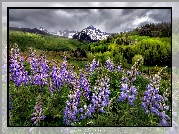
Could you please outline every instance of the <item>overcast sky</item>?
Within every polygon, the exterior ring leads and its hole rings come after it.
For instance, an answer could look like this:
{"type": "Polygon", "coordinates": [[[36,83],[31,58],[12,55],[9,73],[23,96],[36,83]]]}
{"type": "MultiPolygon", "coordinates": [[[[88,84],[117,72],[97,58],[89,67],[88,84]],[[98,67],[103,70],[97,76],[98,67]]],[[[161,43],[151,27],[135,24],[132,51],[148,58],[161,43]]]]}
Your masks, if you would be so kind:
{"type": "MultiPolygon", "coordinates": [[[[46,29],[51,32],[53,31],[69,29],[70,30],[75,30],[80,31],[84,28],[88,27],[89,25],[93,25],[95,28],[99,29],[103,32],[115,33],[118,32],[131,30],[148,23],[152,23],[169,22],[171,21],[171,10],[165,9],[96,9],[41,9],[10,9],[9,14],[9,22],[10,26],[16,27],[20,27],[37,28],[42,27],[46,29]]],[[[151,3],[146,4],[144,3],[139,3],[135,4],[129,3],[125,3],[119,4],[124,7],[129,6],[140,6],[138,7],[149,6],[153,7],[162,6],[166,6],[168,7],[167,3],[155,3],[157,4],[151,3]]],[[[67,3],[63,3],[63,5],[59,5],[59,3],[44,3],[40,5],[43,6],[50,6],[54,7],[61,6],[77,6],[77,4],[67,3]]],[[[83,6],[113,6],[117,4],[109,5],[106,2],[101,5],[97,2],[96,3],[92,2],[93,3],[85,3],[80,5],[83,6]]],[[[38,3],[32,3],[28,4],[24,2],[22,6],[40,6],[38,3]]],[[[6,8],[3,11],[3,17],[2,22],[6,22],[7,15],[6,8]]],[[[18,4],[11,4],[11,6],[21,6],[18,4]]],[[[10,5],[9,2],[6,7],[10,5]]]]}

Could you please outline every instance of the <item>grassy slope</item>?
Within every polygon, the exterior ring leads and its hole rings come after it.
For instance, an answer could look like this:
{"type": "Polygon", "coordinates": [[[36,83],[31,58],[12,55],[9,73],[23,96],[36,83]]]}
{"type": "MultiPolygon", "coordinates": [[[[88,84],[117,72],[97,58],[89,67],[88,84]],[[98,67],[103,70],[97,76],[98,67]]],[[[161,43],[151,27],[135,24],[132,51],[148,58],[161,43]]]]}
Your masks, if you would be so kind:
{"type": "Polygon", "coordinates": [[[74,65],[76,66],[77,64],[81,67],[84,66],[85,61],[82,61],[78,60],[78,63],[76,63],[73,59],[73,57],[70,57],[70,50],[75,50],[78,48],[82,49],[86,49],[87,48],[86,44],[81,43],[76,40],[72,39],[64,38],[63,37],[47,36],[40,35],[28,33],[24,33],[17,31],[11,31],[9,32],[10,36],[9,41],[10,45],[10,49],[13,44],[17,43],[22,53],[23,57],[25,57],[29,55],[29,48],[35,49],[38,55],[43,54],[43,51],[47,52],[45,53],[48,60],[56,59],[58,62],[61,62],[65,51],[65,53],[69,61],[71,61],[76,64],[74,65]]]}
{"type": "MultiPolygon", "coordinates": [[[[70,56],[70,50],[75,50],[78,48],[82,49],[86,51],[87,51],[89,45],[78,42],[77,40],[60,37],[50,36],[46,36],[28,33],[24,33],[16,31],[11,31],[9,32],[10,36],[9,40],[10,48],[12,44],[17,43],[22,53],[22,56],[25,57],[29,55],[28,48],[29,50],[29,47],[36,49],[38,55],[43,54],[43,51],[46,51],[45,55],[47,56],[47,59],[51,61],[53,59],[61,63],[64,53],[64,50],[67,57],[68,63],[71,65],[75,66],[75,68],[83,68],[86,62],[88,61],[84,61],[80,59],[75,59],[75,58],[70,56]]],[[[154,68],[153,66],[150,67],[146,66],[139,68],[146,73],[148,73],[148,67],[150,70],[154,68]]],[[[124,66],[128,69],[131,68],[132,64],[127,64],[127,66],[124,66]]],[[[134,40],[132,37],[130,38],[133,40],[134,40]]],[[[137,36],[138,38],[139,38],[139,36],[137,36]]],[[[140,37],[140,38],[142,39],[142,37],[140,37]]]]}

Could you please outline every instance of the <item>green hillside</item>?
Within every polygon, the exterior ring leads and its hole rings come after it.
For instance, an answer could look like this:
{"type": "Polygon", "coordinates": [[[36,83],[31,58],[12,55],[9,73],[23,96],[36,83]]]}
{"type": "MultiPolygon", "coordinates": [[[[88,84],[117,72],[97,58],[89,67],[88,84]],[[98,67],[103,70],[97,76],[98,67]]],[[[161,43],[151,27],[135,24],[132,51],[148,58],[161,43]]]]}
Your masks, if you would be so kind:
{"type": "Polygon", "coordinates": [[[32,47],[36,49],[38,49],[46,51],[57,51],[55,52],[64,51],[68,51],[72,49],[76,49],[79,48],[83,49],[87,48],[86,45],[86,44],[78,42],[77,40],[60,37],[54,36],[48,36],[37,34],[27,33],[27,32],[25,33],[17,31],[11,31],[10,29],[9,36],[9,43],[12,44],[17,43],[22,51],[24,51],[25,48],[32,47]]]}
{"type": "Polygon", "coordinates": [[[155,67],[156,65],[160,67],[168,66],[170,70],[172,65],[171,54],[171,36],[167,37],[168,35],[165,29],[163,32],[157,35],[167,35],[163,37],[159,36],[146,36],[138,35],[141,33],[141,29],[137,34],[135,30],[118,34],[111,34],[108,38],[97,42],[89,43],[80,42],[74,39],[70,39],[56,36],[51,36],[19,32],[21,31],[15,31],[9,30],[9,41],[10,49],[15,42],[19,47],[24,57],[29,56],[29,49],[31,48],[36,50],[38,54],[45,54],[49,60],[55,59],[60,62],[63,58],[64,52],[67,57],[67,60],[69,60],[70,64],[74,65],[76,68],[80,67],[80,68],[84,67],[85,63],[90,62],[94,59],[94,57],[98,60],[104,65],[109,56],[116,64],[120,62],[125,68],[130,68],[135,61],[137,57],[143,57],[143,67],[140,69],[144,72],[149,72],[149,68],[151,69],[155,67]]]}

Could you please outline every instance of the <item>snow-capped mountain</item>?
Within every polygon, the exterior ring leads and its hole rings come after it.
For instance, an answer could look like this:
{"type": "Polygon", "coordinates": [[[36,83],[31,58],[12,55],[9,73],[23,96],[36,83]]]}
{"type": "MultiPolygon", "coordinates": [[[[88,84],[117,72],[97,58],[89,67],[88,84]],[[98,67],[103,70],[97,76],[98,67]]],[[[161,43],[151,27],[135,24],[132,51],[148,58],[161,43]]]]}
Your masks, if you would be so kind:
{"type": "Polygon", "coordinates": [[[110,34],[111,33],[102,32],[98,29],[97,29],[91,25],[89,26],[86,28],[85,28],[80,32],[76,33],[73,37],[79,40],[87,40],[91,42],[94,41],[103,40],[101,39],[106,39],[110,34]],[[89,39],[90,37],[90,41],[89,39]]]}
{"type": "MultiPolygon", "coordinates": [[[[85,38],[86,37],[81,37],[85,35],[85,33],[90,37],[92,41],[103,40],[101,39],[106,39],[111,33],[102,32],[98,29],[97,29],[91,25],[83,29],[81,30],[83,31],[79,32],[74,30],[69,30],[67,29],[63,31],[61,30],[53,32],[50,32],[50,34],[60,36],[69,38],[73,38],[75,37],[77,39],[81,38],[85,38]]],[[[43,31],[45,30],[43,29],[42,29],[43,31]]]]}
{"type": "Polygon", "coordinates": [[[53,32],[49,32],[45,29],[43,27],[37,28],[29,28],[13,27],[9,27],[10,29],[15,30],[19,30],[25,32],[29,32],[39,34],[52,35],[64,37],[69,38],[73,38],[77,39],[81,41],[82,40],[86,40],[90,42],[95,41],[101,40],[107,38],[111,33],[102,32],[98,29],[97,29],[91,25],[81,30],[81,32],[80,32],[73,30],[67,30],[69,29],[63,30],[65,31],[60,30],[53,32]]]}
{"type": "Polygon", "coordinates": [[[39,28],[37,28],[37,29],[47,33],[49,33],[47,30],[41,27],[39,28]]]}

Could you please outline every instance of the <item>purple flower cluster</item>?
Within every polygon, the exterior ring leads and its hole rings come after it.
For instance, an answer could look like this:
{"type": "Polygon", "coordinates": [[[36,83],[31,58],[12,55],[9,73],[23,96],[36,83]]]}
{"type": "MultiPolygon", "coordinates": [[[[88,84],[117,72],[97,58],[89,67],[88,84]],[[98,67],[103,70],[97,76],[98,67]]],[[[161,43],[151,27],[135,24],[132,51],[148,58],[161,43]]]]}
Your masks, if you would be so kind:
{"type": "Polygon", "coordinates": [[[116,67],[116,71],[119,72],[122,70],[122,65],[121,64],[116,67]]]}
{"type": "MultiPolygon", "coordinates": [[[[39,71],[39,60],[36,54],[36,51],[32,52],[29,56],[28,61],[29,59],[29,63],[31,66],[31,73],[34,77],[39,71]]],[[[30,83],[33,84],[33,82],[30,83]]]]}
{"type": "Polygon", "coordinates": [[[60,72],[65,82],[67,80],[68,76],[68,64],[66,58],[66,56],[64,56],[63,61],[61,65],[60,72]]]}
{"type": "Polygon", "coordinates": [[[113,71],[114,67],[114,65],[112,61],[111,61],[109,57],[108,60],[106,62],[106,67],[109,71],[113,71]]]}
{"type": "Polygon", "coordinates": [[[127,100],[130,104],[131,106],[135,106],[134,105],[133,101],[136,100],[136,96],[138,93],[136,90],[135,86],[133,86],[129,87],[128,84],[122,84],[121,91],[122,89],[122,91],[118,99],[119,102],[121,102],[126,99],[127,99],[127,100]]]}
{"type": "Polygon", "coordinates": [[[140,58],[136,63],[132,66],[130,71],[127,71],[127,76],[123,76],[121,79],[121,89],[122,91],[118,99],[119,102],[121,102],[125,100],[126,100],[131,104],[129,105],[134,106],[134,102],[132,101],[136,100],[136,98],[138,94],[136,87],[131,84],[136,80],[136,75],[138,75],[138,68],[140,64],[141,60],[140,58]]]}
{"type": "Polygon", "coordinates": [[[95,106],[94,106],[91,104],[87,105],[89,106],[84,105],[84,107],[79,109],[78,112],[81,114],[79,120],[83,120],[84,119],[88,116],[88,117],[92,117],[92,113],[96,112],[95,111],[95,106]]]}
{"type": "Polygon", "coordinates": [[[42,91],[43,86],[48,85],[48,80],[47,82],[48,74],[50,69],[48,65],[48,62],[50,61],[46,60],[46,56],[43,56],[39,58],[36,57],[36,54],[31,55],[33,54],[31,54],[30,60],[31,70],[32,76],[30,77],[31,81],[31,84],[35,85],[40,86],[41,89],[40,90],[42,91]]]}
{"type": "Polygon", "coordinates": [[[164,112],[169,110],[169,106],[167,106],[165,105],[165,101],[169,100],[164,96],[160,95],[159,94],[159,90],[161,77],[157,74],[155,74],[153,78],[149,84],[148,84],[146,88],[147,88],[147,91],[144,92],[144,97],[142,99],[142,107],[146,112],[146,114],[149,114],[151,112],[156,115],[160,117],[161,117],[161,125],[163,126],[167,126],[169,125],[167,121],[167,120],[171,119],[165,114],[166,113],[164,112]]]}
{"type": "Polygon", "coordinates": [[[97,63],[95,59],[94,58],[91,64],[90,63],[90,67],[89,71],[91,75],[92,75],[94,71],[97,66],[97,63]]]}
{"type": "Polygon", "coordinates": [[[102,79],[100,78],[97,84],[99,86],[94,86],[94,94],[93,92],[91,99],[92,97],[91,103],[92,101],[93,106],[99,110],[103,113],[105,112],[104,109],[104,107],[108,105],[109,104],[110,104],[109,96],[110,94],[109,88],[110,86],[110,78],[109,76],[105,76],[105,80],[103,77],[102,79]]]}
{"type": "Polygon", "coordinates": [[[19,60],[17,61],[24,62],[24,60],[21,56],[20,51],[20,49],[19,49],[17,44],[15,44],[14,48],[11,49],[11,56],[9,57],[14,58],[19,60]]]}
{"type": "Polygon", "coordinates": [[[68,65],[66,59],[66,57],[64,57],[63,62],[61,65],[61,66],[59,69],[58,66],[55,64],[53,65],[51,75],[50,75],[52,82],[52,91],[54,91],[57,87],[57,91],[60,91],[61,87],[65,84],[66,84],[66,83],[68,80],[69,75],[68,74],[68,65]]]}
{"type": "Polygon", "coordinates": [[[57,65],[53,65],[52,70],[50,75],[52,83],[50,84],[51,88],[49,89],[51,93],[57,88],[57,89],[61,89],[60,88],[62,84],[58,82],[58,78],[57,80],[59,73],[58,75],[59,71],[58,66],[57,65]]]}
{"type": "Polygon", "coordinates": [[[127,71],[127,77],[128,77],[130,82],[132,83],[136,80],[136,76],[140,74],[140,72],[138,70],[141,60],[138,60],[131,68],[131,69],[127,71]]]}
{"type": "Polygon", "coordinates": [[[109,104],[110,104],[109,96],[110,94],[109,88],[110,84],[110,79],[107,75],[105,78],[106,79],[102,79],[98,80],[98,86],[95,86],[94,88],[94,92],[92,96],[91,97],[92,100],[91,101],[92,104],[86,105],[85,104],[82,108],[78,109],[78,114],[79,112],[80,116],[79,120],[82,120],[86,118],[87,116],[92,118],[93,117],[92,115],[97,109],[97,112],[101,111],[102,113],[106,112],[104,111],[104,107],[108,105],[109,104]]]}
{"type": "Polygon", "coordinates": [[[74,82],[75,78],[75,76],[73,68],[71,67],[69,71],[68,72],[68,76],[67,81],[68,79],[68,84],[71,84],[69,83],[74,82]]]}
{"type": "Polygon", "coordinates": [[[42,121],[40,120],[44,120],[46,116],[45,117],[42,113],[42,104],[38,99],[34,108],[35,112],[32,113],[33,117],[30,119],[35,122],[32,124],[36,125],[40,125],[38,124],[42,121]]]}
{"type": "Polygon", "coordinates": [[[73,126],[75,122],[76,123],[78,120],[77,116],[78,114],[78,108],[80,101],[81,93],[79,89],[80,87],[79,78],[77,78],[77,75],[74,82],[71,82],[71,83],[73,87],[74,88],[70,89],[70,94],[68,95],[69,99],[69,100],[66,101],[66,106],[63,112],[64,112],[64,115],[63,122],[68,125],[73,126]]]}
{"type": "Polygon", "coordinates": [[[10,67],[9,65],[10,71],[9,69],[10,73],[10,80],[14,81],[16,87],[19,87],[22,83],[26,85],[27,87],[29,79],[28,72],[29,71],[25,71],[23,63],[24,61],[21,56],[18,48],[14,48],[13,50],[12,48],[11,54],[12,52],[10,59],[10,67]]]}
{"type": "Polygon", "coordinates": [[[90,98],[90,92],[91,92],[90,88],[90,84],[87,78],[86,79],[86,75],[84,73],[80,73],[80,80],[79,78],[80,84],[81,89],[82,87],[83,92],[82,92],[87,100],[91,99],[90,98]]]}

